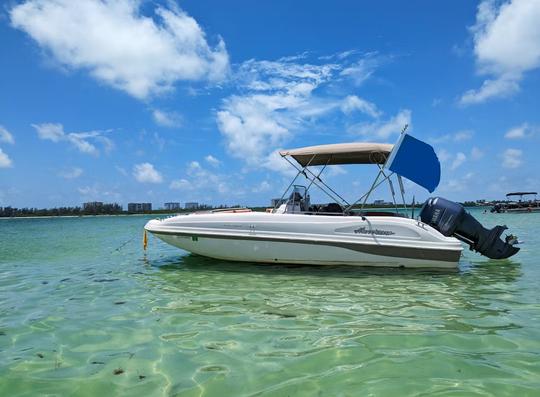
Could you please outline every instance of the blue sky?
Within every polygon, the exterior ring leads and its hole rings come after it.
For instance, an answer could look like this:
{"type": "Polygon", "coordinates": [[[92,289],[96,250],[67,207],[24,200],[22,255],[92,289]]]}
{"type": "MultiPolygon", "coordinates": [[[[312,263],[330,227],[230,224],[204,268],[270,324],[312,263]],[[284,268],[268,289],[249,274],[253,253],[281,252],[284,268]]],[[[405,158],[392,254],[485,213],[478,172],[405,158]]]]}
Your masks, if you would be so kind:
{"type": "MultiPolygon", "coordinates": [[[[157,208],[167,201],[197,201],[212,204],[266,205],[287,186],[291,169],[276,154],[278,149],[320,144],[358,141],[395,142],[403,125],[408,122],[411,134],[434,145],[442,164],[442,182],[434,194],[457,200],[502,198],[508,190],[540,190],[538,149],[540,140],[540,0],[433,2],[429,1],[327,2],[312,1],[232,2],[182,1],[27,0],[6,2],[0,12],[0,205],[43,207],[75,205],[94,200],[112,202],[151,201],[157,208]]],[[[375,174],[375,168],[352,166],[329,168],[325,180],[350,199],[366,190],[375,174]]],[[[429,197],[426,191],[407,182],[408,199],[429,197]]],[[[389,199],[389,192],[382,188],[372,197],[389,199]]],[[[314,192],[315,201],[326,199],[314,192]]]]}

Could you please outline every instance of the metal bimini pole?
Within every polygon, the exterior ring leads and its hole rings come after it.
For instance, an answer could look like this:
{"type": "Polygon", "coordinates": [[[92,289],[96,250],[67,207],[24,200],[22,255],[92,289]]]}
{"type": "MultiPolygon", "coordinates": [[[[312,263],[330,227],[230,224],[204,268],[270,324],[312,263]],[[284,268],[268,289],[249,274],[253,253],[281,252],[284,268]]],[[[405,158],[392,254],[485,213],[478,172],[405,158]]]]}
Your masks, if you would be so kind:
{"type": "MultiPolygon", "coordinates": [[[[398,208],[395,196],[395,192],[392,181],[390,177],[391,175],[387,177],[387,178],[391,192],[395,209],[396,210],[396,214],[398,214],[398,208]]],[[[384,171],[384,168],[379,165],[380,171],[386,178],[386,175],[384,171]]]]}
{"type": "Polygon", "coordinates": [[[402,179],[400,175],[397,175],[397,178],[399,183],[401,195],[405,212],[407,211],[407,206],[405,200],[405,192],[404,185],[402,179]]]}
{"type": "MultiPolygon", "coordinates": [[[[294,183],[300,174],[302,173],[307,177],[303,169],[300,169],[295,166],[285,157],[283,156],[291,165],[293,165],[295,169],[297,169],[298,172],[286,189],[280,198],[278,202],[276,202],[275,207],[274,205],[273,211],[277,209],[281,202],[290,188],[294,183]]],[[[313,155],[308,164],[309,165],[315,156],[316,155],[313,155]]]]}
{"type": "MultiPolygon", "coordinates": [[[[330,157],[327,162],[322,168],[318,174],[317,173],[316,179],[322,182],[320,176],[327,166],[330,161],[330,157]]],[[[309,190],[313,183],[313,180],[310,179],[310,183],[311,182],[306,189],[306,192],[309,191],[309,190]]]]}
{"type": "MultiPolygon", "coordinates": [[[[295,169],[299,170],[299,173],[303,173],[305,177],[318,187],[327,195],[334,201],[338,201],[343,200],[341,201],[348,205],[349,203],[338,194],[335,192],[329,187],[321,180],[321,183],[336,195],[339,199],[336,199],[338,198],[332,196],[327,190],[322,187],[316,182],[315,178],[312,179],[306,175],[305,171],[309,172],[309,173],[315,177],[317,176],[305,167],[309,167],[309,163],[302,169],[301,170],[293,163],[287,158],[285,156],[285,160],[287,160],[295,169]]],[[[288,186],[291,187],[292,183],[288,186]]]]}
{"type": "Polygon", "coordinates": [[[370,193],[383,183],[384,183],[386,179],[387,179],[394,174],[392,173],[381,180],[382,181],[377,182],[381,174],[381,172],[379,172],[373,183],[368,191],[352,204],[344,210],[344,212],[348,212],[352,207],[358,203],[363,199],[364,199],[361,209],[363,209],[368,197],[369,197],[370,193]]]}
{"type": "MultiPolygon", "coordinates": [[[[318,179],[323,186],[324,186],[343,201],[345,204],[349,205],[348,201],[336,192],[328,185],[321,179],[316,176],[311,170],[307,169],[306,170],[306,171],[318,179]]],[[[320,186],[318,186],[316,182],[313,182],[322,190],[325,190],[320,186]]]]}

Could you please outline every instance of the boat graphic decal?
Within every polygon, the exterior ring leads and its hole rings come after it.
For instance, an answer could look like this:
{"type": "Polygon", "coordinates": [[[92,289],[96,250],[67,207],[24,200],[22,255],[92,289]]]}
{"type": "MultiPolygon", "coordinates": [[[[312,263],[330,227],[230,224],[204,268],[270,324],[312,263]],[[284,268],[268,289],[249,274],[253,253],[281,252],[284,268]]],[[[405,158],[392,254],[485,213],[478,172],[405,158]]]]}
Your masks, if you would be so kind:
{"type": "Polygon", "coordinates": [[[396,234],[393,231],[377,229],[368,229],[365,227],[361,227],[359,228],[354,230],[355,235],[356,234],[362,234],[381,235],[392,235],[396,234]]]}

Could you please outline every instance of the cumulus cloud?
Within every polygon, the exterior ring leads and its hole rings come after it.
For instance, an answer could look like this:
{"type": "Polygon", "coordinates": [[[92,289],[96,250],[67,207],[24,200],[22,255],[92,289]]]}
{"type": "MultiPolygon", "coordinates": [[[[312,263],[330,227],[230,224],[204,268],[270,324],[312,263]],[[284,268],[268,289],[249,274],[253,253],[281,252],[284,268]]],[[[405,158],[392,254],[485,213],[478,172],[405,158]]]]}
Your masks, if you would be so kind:
{"type": "Polygon", "coordinates": [[[133,175],[138,182],[145,183],[162,183],[163,179],[162,175],[157,171],[151,163],[146,162],[144,163],[136,164],[133,168],[133,175]]]}
{"type": "Polygon", "coordinates": [[[40,139],[47,140],[57,143],[63,141],[70,143],[74,147],[83,153],[94,155],[98,155],[99,151],[95,144],[97,142],[101,144],[106,152],[110,151],[114,146],[113,141],[104,136],[105,131],[98,131],[80,132],[66,133],[62,124],[56,123],[44,123],[40,124],[31,124],[37,132],[40,139]]]}
{"type": "Polygon", "coordinates": [[[509,96],[519,91],[521,82],[525,73],[540,66],[540,30],[537,23],[540,19],[540,0],[514,0],[505,2],[499,6],[494,0],[484,0],[479,4],[476,19],[476,23],[471,29],[474,41],[474,50],[478,71],[482,75],[491,76],[485,80],[480,88],[467,91],[460,99],[461,105],[467,105],[481,103],[493,98],[509,96]]]}
{"type": "Polygon", "coordinates": [[[0,168],[8,168],[12,167],[12,161],[7,154],[3,152],[1,148],[0,149],[0,168]]]}
{"type": "Polygon", "coordinates": [[[508,148],[503,152],[502,156],[503,162],[502,167],[511,169],[518,168],[523,163],[522,156],[523,154],[522,150],[510,148],[508,148]]]}
{"type": "Polygon", "coordinates": [[[169,7],[157,6],[151,15],[143,14],[141,7],[143,2],[131,0],[99,1],[95,0],[28,0],[10,9],[10,17],[12,26],[27,33],[60,64],[68,67],[87,71],[97,80],[140,99],[171,90],[178,81],[206,81],[215,82],[224,78],[228,71],[229,59],[223,40],[219,39],[214,47],[209,45],[204,32],[195,19],[169,1],[169,7]]]}
{"type": "Polygon", "coordinates": [[[2,142],[10,144],[14,144],[16,142],[15,141],[12,134],[5,128],[1,125],[0,126],[0,142],[2,142]]]}
{"type": "Polygon", "coordinates": [[[454,170],[460,167],[466,160],[466,156],[464,153],[460,152],[458,152],[455,157],[451,165],[451,170],[454,170]]]}
{"type": "Polygon", "coordinates": [[[313,65],[309,64],[298,64],[288,60],[268,61],[258,61],[250,60],[241,65],[237,74],[238,84],[249,92],[244,95],[232,95],[224,100],[221,108],[217,113],[218,128],[226,140],[226,146],[231,155],[242,159],[251,165],[261,165],[270,153],[286,141],[309,120],[319,117],[340,106],[338,102],[319,100],[313,96],[313,91],[322,84],[330,79],[339,66],[334,64],[313,65]]]}
{"type": "Polygon", "coordinates": [[[524,124],[512,128],[507,131],[504,136],[507,139],[521,139],[529,137],[533,135],[533,129],[529,124],[525,123],[524,124]]]}
{"type": "Polygon", "coordinates": [[[75,179],[79,177],[83,174],[83,170],[81,168],[77,167],[72,167],[74,168],[67,169],[60,171],[58,175],[63,178],[68,179],[75,179]]]}
{"type": "Polygon", "coordinates": [[[172,128],[175,127],[177,128],[182,126],[182,117],[178,113],[174,112],[168,112],[157,109],[152,110],[152,116],[156,124],[160,125],[160,126],[172,128]]]}
{"type": "MultiPolygon", "coordinates": [[[[250,167],[275,167],[276,151],[302,133],[313,133],[313,128],[335,128],[340,116],[343,124],[341,132],[347,129],[344,118],[347,117],[347,124],[357,122],[366,118],[379,118],[382,113],[376,105],[356,95],[346,94],[351,87],[349,78],[353,78],[353,69],[361,67],[363,61],[358,59],[353,50],[345,53],[324,57],[308,62],[307,55],[283,58],[273,61],[249,60],[240,64],[233,75],[237,92],[223,100],[216,114],[217,126],[225,141],[225,146],[229,154],[242,160],[250,167]],[[333,118],[331,127],[325,127],[324,120],[333,118]]],[[[376,65],[374,54],[367,54],[364,59],[370,58],[369,70],[373,71],[376,65]]],[[[286,167],[277,167],[284,172],[288,172],[286,167]]],[[[369,72],[363,78],[369,77],[369,72]]]]}
{"type": "Polygon", "coordinates": [[[375,118],[379,117],[381,114],[376,105],[366,100],[355,95],[348,95],[343,101],[341,105],[341,109],[344,113],[349,114],[355,111],[359,111],[372,117],[375,118]]]}
{"type": "Polygon", "coordinates": [[[199,161],[192,161],[187,166],[183,177],[172,181],[169,186],[170,189],[188,192],[193,197],[199,197],[203,196],[206,201],[210,195],[215,194],[229,198],[233,196],[237,197],[243,195],[246,189],[238,184],[238,175],[227,173],[218,173],[203,167],[199,161]]]}
{"type": "Polygon", "coordinates": [[[216,158],[215,157],[211,155],[207,155],[205,158],[205,161],[209,164],[214,167],[218,167],[221,163],[221,161],[216,158]]]}
{"type": "Polygon", "coordinates": [[[378,120],[374,122],[356,124],[349,128],[349,131],[353,133],[384,140],[388,140],[392,135],[400,133],[407,124],[411,129],[411,110],[405,109],[400,111],[393,117],[387,120],[378,120]]]}

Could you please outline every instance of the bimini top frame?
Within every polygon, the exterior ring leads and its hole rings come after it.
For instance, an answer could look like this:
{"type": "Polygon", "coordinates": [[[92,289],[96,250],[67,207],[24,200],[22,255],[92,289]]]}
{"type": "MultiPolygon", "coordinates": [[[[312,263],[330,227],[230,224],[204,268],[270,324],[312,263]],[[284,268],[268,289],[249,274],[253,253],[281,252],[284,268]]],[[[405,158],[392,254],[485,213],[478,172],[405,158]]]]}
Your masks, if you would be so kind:
{"type": "MultiPolygon", "coordinates": [[[[395,145],[380,143],[342,143],[338,144],[321,145],[281,151],[280,155],[294,167],[298,172],[281,197],[276,206],[281,202],[298,177],[302,175],[310,181],[307,192],[312,185],[316,186],[333,200],[338,202],[344,209],[344,214],[350,213],[352,207],[362,201],[362,210],[365,205],[370,194],[381,184],[388,181],[396,210],[398,210],[397,203],[395,199],[395,192],[391,178],[395,172],[386,172],[384,167],[395,145]],[[367,193],[351,204],[322,180],[320,176],[328,165],[344,165],[347,164],[374,164],[378,166],[379,171],[375,180],[367,193]],[[318,173],[314,173],[309,167],[322,166],[318,173]],[[298,165],[291,161],[290,158],[294,159],[298,165]]],[[[403,205],[406,209],[404,188],[401,177],[397,174],[403,205]]]]}

